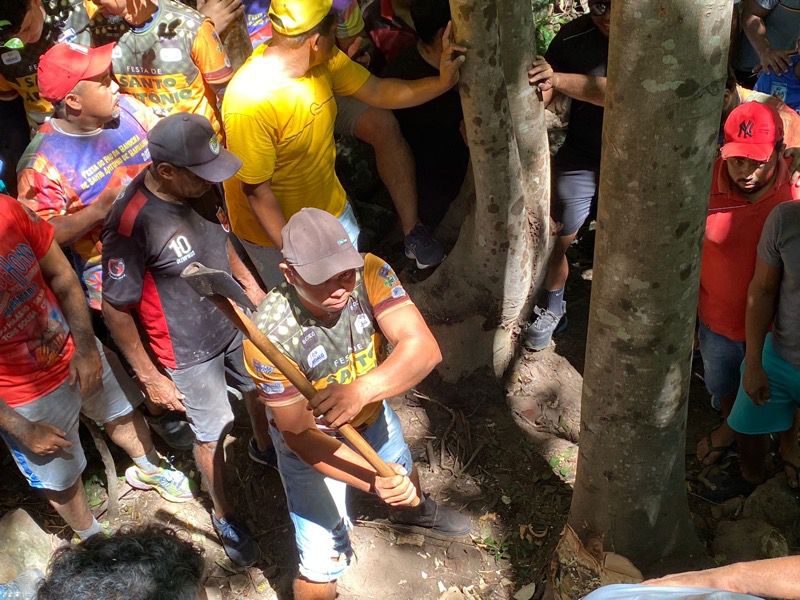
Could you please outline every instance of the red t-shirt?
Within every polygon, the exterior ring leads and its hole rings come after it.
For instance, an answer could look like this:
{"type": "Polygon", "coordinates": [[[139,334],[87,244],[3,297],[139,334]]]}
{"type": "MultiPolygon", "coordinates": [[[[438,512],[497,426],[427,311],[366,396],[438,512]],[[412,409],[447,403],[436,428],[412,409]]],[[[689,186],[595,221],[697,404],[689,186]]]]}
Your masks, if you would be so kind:
{"type": "Polygon", "coordinates": [[[54,238],[53,227],[39,218],[14,199],[0,194],[0,397],[8,406],[15,407],[31,402],[51,392],[63,383],[69,375],[69,365],[74,349],[68,326],[55,297],[43,278],[38,261],[47,253],[54,238]]]}
{"type": "Polygon", "coordinates": [[[779,162],[776,182],[770,190],[755,203],[749,202],[730,181],[724,159],[717,159],[712,176],[712,185],[702,254],[699,301],[699,316],[701,321],[713,331],[736,341],[745,341],[745,318],[747,290],[755,269],[757,245],[765,222],[772,209],[781,202],[800,199],[800,189],[790,184],[789,161],[784,159],[779,162]]]}

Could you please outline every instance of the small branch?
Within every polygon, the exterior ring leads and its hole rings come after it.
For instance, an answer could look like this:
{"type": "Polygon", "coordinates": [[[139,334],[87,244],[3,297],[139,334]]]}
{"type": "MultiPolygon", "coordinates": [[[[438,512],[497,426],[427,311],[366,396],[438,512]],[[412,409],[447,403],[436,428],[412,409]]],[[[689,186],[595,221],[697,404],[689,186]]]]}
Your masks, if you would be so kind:
{"type": "Polygon", "coordinates": [[[90,433],[104,465],[107,482],[108,505],[106,513],[110,521],[115,522],[119,517],[119,508],[118,485],[115,462],[102,433],[97,425],[91,420],[81,415],[81,420],[90,433]]]}

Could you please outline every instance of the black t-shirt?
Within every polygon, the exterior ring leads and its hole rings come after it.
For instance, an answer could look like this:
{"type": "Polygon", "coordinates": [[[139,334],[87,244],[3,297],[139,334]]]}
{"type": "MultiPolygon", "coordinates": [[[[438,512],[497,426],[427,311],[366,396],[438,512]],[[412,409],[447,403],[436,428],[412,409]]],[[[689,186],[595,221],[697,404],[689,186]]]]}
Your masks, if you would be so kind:
{"type": "MultiPolygon", "coordinates": [[[[402,132],[410,147],[415,158],[420,199],[420,210],[424,212],[428,203],[445,203],[441,210],[434,209],[429,220],[436,221],[442,217],[449,203],[458,194],[468,166],[469,152],[460,131],[463,114],[458,90],[454,88],[422,105],[394,111],[402,132]]],[[[425,61],[415,45],[401,53],[387,68],[383,75],[406,80],[414,80],[432,76],[439,77],[439,70],[425,61]]]]}
{"type": "Polygon", "coordinates": [[[178,203],[164,201],[147,190],[143,183],[145,173],[141,173],[128,187],[123,196],[116,200],[106,220],[102,236],[103,296],[112,306],[133,308],[153,352],[165,368],[183,368],[210,360],[224,350],[236,335],[235,328],[210,300],[200,297],[179,275],[190,262],[199,261],[211,268],[230,271],[226,248],[227,234],[218,220],[214,217],[219,196],[216,190],[202,199],[178,203]]]}
{"type": "MultiPolygon", "coordinates": [[[[556,72],[582,74],[607,77],[608,45],[608,38],[595,27],[590,15],[584,15],[562,26],[547,50],[545,57],[556,72]]],[[[602,136],[603,108],[589,103],[572,99],[572,103],[566,140],[559,152],[559,157],[564,158],[593,167],[599,166],[602,136]]]]}

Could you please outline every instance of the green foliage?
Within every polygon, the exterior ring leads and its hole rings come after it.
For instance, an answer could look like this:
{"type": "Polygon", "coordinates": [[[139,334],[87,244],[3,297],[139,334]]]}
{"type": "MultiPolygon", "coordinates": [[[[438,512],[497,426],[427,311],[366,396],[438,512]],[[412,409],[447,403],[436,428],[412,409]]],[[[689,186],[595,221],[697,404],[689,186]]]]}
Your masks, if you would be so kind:
{"type": "Polygon", "coordinates": [[[531,0],[535,28],[536,42],[536,53],[543,56],[555,35],[563,24],[570,21],[577,16],[574,10],[570,9],[565,10],[564,4],[568,4],[562,0],[531,0]]]}

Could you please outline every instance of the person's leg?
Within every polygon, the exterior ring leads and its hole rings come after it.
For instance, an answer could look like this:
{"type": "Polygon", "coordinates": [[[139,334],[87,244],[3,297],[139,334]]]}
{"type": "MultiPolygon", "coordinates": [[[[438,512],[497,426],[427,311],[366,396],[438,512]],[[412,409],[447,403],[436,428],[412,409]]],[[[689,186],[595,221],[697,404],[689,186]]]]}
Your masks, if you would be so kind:
{"type": "Polygon", "coordinates": [[[72,445],[49,455],[37,455],[10,436],[2,434],[20,471],[31,487],[40,491],[64,520],[82,539],[100,531],[99,525],[90,512],[81,478],[86,462],[79,436],[79,419],[81,407],[81,397],[76,387],[65,382],[55,390],[37,400],[15,408],[16,412],[29,421],[36,423],[47,423],[65,432],[65,437],[72,445]]]}
{"type": "Polygon", "coordinates": [[[354,556],[348,532],[351,525],[346,510],[346,484],[326,477],[304,462],[288,448],[281,434],[274,427],[270,427],[270,434],[276,449],[279,469],[295,534],[295,540],[299,557],[298,574],[294,582],[295,598],[299,600],[331,600],[336,597],[336,582],[346,570],[354,556]]]}
{"type": "Polygon", "coordinates": [[[551,204],[551,216],[559,228],[557,240],[548,259],[543,294],[534,310],[536,317],[525,332],[524,345],[529,349],[537,351],[546,348],[550,343],[552,336],[566,326],[564,290],[569,274],[569,265],[566,255],[567,250],[575,239],[580,228],[589,216],[596,197],[598,171],[590,169],[577,169],[556,159],[553,172],[553,194],[551,204]]]}
{"type": "MultiPolygon", "coordinates": [[[[260,550],[244,524],[236,518],[236,510],[228,498],[225,483],[225,459],[223,442],[233,423],[233,414],[228,397],[225,373],[225,351],[205,362],[182,369],[169,370],[169,374],[183,395],[188,420],[195,434],[194,458],[204,480],[213,504],[212,523],[229,558],[239,566],[250,566],[260,558],[260,550]]],[[[230,344],[234,344],[241,337],[237,335],[230,344]]]]}
{"type": "Polygon", "coordinates": [[[703,361],[705,385],[712,397],[712,406],[720,410],[723,418],[722,423],[698,442],[696,452],[698,459],[705,465],[710,465],[719,460],[736,439],[735,433],[727,423],[727,418],[733,406],[739,388],[740,374],[740,367],[744,358],[744,342],[732,340],[711,330],[701,321],[698,329],[699,349],[703,361]]]}
{"type": "MultiPolygon", "coordinates": [[[[390,110],[372,107],[368,107],[355,118],[354,135],[360,140],[371,145],[374,149],[378,174],[389,192],[399,218],[403,234],[407,236],[419,221],[414,157],[408,144],[403,136],[396,118],[390,110]]],[[[343,99],[337,99],[341,107],[343,99]]]]}
{"type": "Polygon", "coordinates": [[[278,266],[282,258],[281,252],[276,248],[257,245],[245,240],[240,239],[241,244],[257,272],[259,277],[264,285],[266,290],[270,290],[277,286],[285,280],[278,266]]]}

